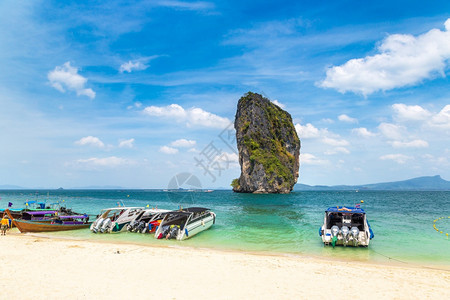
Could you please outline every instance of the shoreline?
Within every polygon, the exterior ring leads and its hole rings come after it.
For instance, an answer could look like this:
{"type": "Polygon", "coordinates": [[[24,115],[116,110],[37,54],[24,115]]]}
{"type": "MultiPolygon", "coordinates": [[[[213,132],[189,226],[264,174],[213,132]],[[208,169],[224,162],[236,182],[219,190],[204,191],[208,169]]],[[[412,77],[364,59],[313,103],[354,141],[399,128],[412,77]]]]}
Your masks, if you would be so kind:
{"type": "MultiPolygon", "coordinates": [[[[177,242],[173,245],[167,245],[133,241],[113,240],[89,239],[60,235],[47,235],[44,233],[29,233],[23,234],[18,231],[12,233],[9,230],[8,235],[21,236],[26,236],[49,239],[51,240],[76,241],[91,243],[118,245],[132,245],[138,247],[144,247],[168,249],[204,250],[209,251],[213,251],[227,253],[238,253],[258,256],[277,257],[287,257],[317,260],[327,262],[356,263],[378,266],[390,266],[405,267],[429,269],[450,272],[450,261],[448,265],[436,263],[432,263],[428,261],[420,261],[410,262],[395,258],[392,258],[381,253],[375,252],[379,257],[384,257],[384,261],[371,259],[365,260],[356,258],[337,256],[333,257],[329,256],[322,256],[304,252],[300,253],[265,251],[247,250],[240,250],[225,248],[210,248],[205,246],[183,245],[183,243],[177,242]]],[[[119,233],[113,233],[116,235],[119,233]]]]}
{"type": "Polygon", "coordinates": [[[7,236],[0,237],[0,242],[3,246],[0,264],[11,274],[3,279],[0,284],[2,290],[18,287],[25,281],[28,287],[23,298],[43,299],[70,290],[71,294],[75,291],[78,299],[86,299],[96,297],[100,299],[138,296],[183,299],[205,297],[222,299],[237,298],[251,298],[268,299],[276,295],[283,299],[321,297],[329,296],[347,298],[349,293],[333,294],[345,288],[356,293],[355,285],[364,286],[364,293],[353,295],[357,298],[368,296],[382,298],[450,297],[450,292],[447,287],[450,282],[450,270],[416,266],[354,261],[345,261],[305,255],[285,255],[180,246],[154,245],[142,245],[131,243],[116,243],[49,236],[38,234],[25,234],[7,232],[7,236]],[[52,288],[42,290],[41,283],[35,278],[45,278],[46,285],[52,288]]]}

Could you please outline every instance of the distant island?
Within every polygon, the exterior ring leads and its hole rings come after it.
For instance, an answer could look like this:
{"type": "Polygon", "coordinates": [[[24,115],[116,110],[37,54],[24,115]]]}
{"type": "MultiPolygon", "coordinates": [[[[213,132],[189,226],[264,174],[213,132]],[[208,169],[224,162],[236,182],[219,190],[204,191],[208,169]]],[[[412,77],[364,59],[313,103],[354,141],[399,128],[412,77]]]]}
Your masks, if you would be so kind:
{"type": "Polygon", "coordinates": [[[450,191],[450,181],[443,180],[439,174],[435,176],[429,176],[419,177],[407,180],[401,181],[391,182],[387,182],[371,184],[359,185],[341,185],[331,186],[317,185],[313,186],[302,184],[296,184],[293,191],[319,191],[352,190],[384,190],[391,191],[395,190],[400,191],[450,191]]]}

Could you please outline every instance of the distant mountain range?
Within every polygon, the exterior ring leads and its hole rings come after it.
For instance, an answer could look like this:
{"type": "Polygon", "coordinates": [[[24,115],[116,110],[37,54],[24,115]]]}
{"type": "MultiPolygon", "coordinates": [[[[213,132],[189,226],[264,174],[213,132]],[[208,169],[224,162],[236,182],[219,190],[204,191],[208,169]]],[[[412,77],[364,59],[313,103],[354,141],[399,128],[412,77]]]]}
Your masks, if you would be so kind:
{"type": "MultiPolygon", "coordinates": [[[[317,185],[313,186],[304,184],[296,184],[294,187],[294,191],[320,191],[353,190],[388,190],[411,191],[450,191],[450,181],[447,181],[441,178],[439,174],[435,176],[424,176],[402,181],[377,183],[373,184],[357,185],[339,185],[333,186],[317,185]]],[[[130,189],[118,186],[89,186],[85,187],[80,187],[68,188],[71,189],[130,189]]],[[[0,190],[12,190],[33,189],[37,190],[46,188],[29,188],[13,185],[0,185],[0,190]]],[[[228,190],[231,188],[211,188],[217,190],[228,190]]]]}
{"type": "Polygon", "coordinates": [[[450,181],[447,181],[441,178],[439,174],[435,176],[431,176],[419,177],[407,180],[401,181],[391,182],[387,182],[371,184],[359,185],[347,185],[327,186],[319,185],[313,186],[302,184],[296,184],[294,187],[294,191],[315,191],[338,190],[388,190],[411,191],[450,191],[450,181]]]}

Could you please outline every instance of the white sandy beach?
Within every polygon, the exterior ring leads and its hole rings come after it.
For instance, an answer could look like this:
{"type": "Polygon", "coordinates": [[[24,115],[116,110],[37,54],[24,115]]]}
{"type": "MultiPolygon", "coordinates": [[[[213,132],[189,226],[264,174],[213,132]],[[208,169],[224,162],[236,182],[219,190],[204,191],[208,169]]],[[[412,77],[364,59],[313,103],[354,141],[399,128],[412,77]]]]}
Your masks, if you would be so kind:
{"type": "Polygon", "coordinates": [[[2,278],[0,282],[0,293],[3,297],[25,299],[132,299],[137,296],[143,299],[318,299],[323,298],[344,299],[450,299],[450,271],[436,269],[338,261],[298,256],[275,256],[179,247],[153,247],[129,244],[119,244],[50,238],[35,235],[10,233],[0,237],[2,278]]]}

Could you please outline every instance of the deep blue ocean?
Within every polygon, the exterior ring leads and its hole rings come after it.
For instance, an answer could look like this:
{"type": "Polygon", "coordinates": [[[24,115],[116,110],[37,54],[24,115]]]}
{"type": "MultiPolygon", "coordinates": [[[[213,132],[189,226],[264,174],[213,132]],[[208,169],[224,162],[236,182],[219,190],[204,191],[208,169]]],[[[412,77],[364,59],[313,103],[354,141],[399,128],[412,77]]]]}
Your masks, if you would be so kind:
{"type": "Polygon", "coordinates": [[[296,192],[286,195],[268,195],[238,194],[231,191],[214,191],[210,193],[196,192],[182,192],[178,193],[148,190],[1,190],[0,208],[6,208],[9,202],[13,202],[13,208],[23,207],[26,200],[35,200],[50,203],[59,202],[77,212],[92,214],[92,221],[101,209],[116,206],[118,202],[122,202],[127,206],[147,206],[168,209],[197,206],[211,208],[217,215],[216,224],[210,229],[186,241],[173,241],[157,240],[149,235],[124,232],[106,235],[92,234],[88,229],[84,230],[51,233],[55,235],[81,239],[107,240],[119,243],[156,244],[220,249],[225,250],[252,251],[292,255],[299,254],[317,257],[329,257],[365,261],[390,262],[404,264],[437,266],[450,266],[450,242],[445,233],[450,233],[450,192],[400,191],[315,191],[296,192]],[[323,224],[324,210],[330,206],[351,206],[364,200],[362,207],[366,212],[375,235],[368,248],[336,247],[324,247],[318,233],[319,227],[323,224]],[[434,223],[443,234],[433,228],[434,223]],[[435,222],[439,217],[445,217],[435,222]]]}

